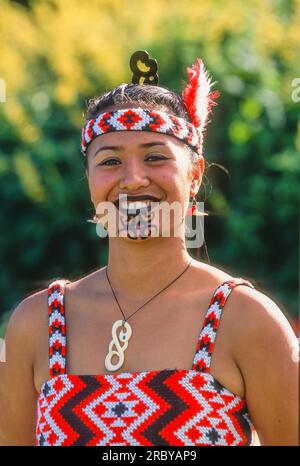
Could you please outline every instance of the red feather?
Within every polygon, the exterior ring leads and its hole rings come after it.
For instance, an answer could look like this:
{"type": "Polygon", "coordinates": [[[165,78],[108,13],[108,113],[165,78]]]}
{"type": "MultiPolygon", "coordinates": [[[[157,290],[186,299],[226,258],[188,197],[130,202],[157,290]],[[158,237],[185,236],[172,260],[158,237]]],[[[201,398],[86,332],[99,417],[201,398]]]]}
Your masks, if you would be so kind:
{"type": "Polygon", "coordinates": [[[211,93],[211,88],[213,84],[210,77],[205,69],[203,61],[199,58],[198,58],[191,68],[187,68],[187,72],[189,80],[189,84],[186,85],[182,92],[182,97],[184,101],[187,111],[191,118],[192,123],[202,132],[204,129],[208,121],[208,117],[212,110],[212,106],[217,105],[216,101],[214,100],[220,96],[220,92],[216,90],[211,93]]]}

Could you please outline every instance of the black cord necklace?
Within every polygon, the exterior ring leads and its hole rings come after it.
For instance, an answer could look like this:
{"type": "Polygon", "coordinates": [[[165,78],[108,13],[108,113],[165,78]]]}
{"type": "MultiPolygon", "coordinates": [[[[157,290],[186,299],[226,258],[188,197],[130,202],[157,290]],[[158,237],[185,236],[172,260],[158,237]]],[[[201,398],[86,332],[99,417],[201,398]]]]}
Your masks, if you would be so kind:
{"type": "Polygon", "coordinates": [[[117,298],[108,276],[107,267],[105,268],[106,276],[112,292],[124,319],[115,321],[112,327],[112,340],[109,345],[109,349],[105,359],[105,366],[107,370],[112,371],[118,370],[123,365],[124,361],[124,353],[128,346],[128,342],[132,334],[132,329],[130,325],[127,321],[136,313],[143,307],[176,281],[180,278],[191,265],[192,263],[192,259],[188,265],[180,275],[173,279],[170,283],[148,300],[127,318],[125,316],[117,298]],[[112,363],[112,359],[114,355],[118,357],[118,362],[115,364],[112,363]],[[118,338],[117,330],[122,327],[118,338]],[[119,338],[123,345],[123,346],[120,345],[119,338]],[[116,350],[112,350],[115,345],[116,350]]]}

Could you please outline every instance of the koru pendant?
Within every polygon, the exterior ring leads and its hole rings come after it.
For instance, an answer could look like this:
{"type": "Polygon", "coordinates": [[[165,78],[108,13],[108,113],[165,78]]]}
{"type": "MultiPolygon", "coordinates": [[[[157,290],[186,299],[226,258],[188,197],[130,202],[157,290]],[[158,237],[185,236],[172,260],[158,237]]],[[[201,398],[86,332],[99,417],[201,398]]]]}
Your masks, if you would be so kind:
{"type": "Polygon", "coordinates": [[[124,353],[128,346],[128,342],[132,334],[132,329],[128,322],[122,320],[118,320],[113,324],[112,331],[112,340],[109,345],[109,350],[106,356],[105,361],[105,366],[108,371],[114,371],[119,369],[123,365],[124,361],[124,353]],[[112,359],[115,354],[118,358],[118,362],[115,364],[112,363],[112,359]],[[123,327],[118,336],[117,331],[119,327],[123,327]],[[124,343],[122,347],[119,342],[124,343]],[[114,345],[116,348],[116,350],[113,350],[114,345]],[[125,326],[125,332],[123,329],[125,326]],[[120,342],[118,341],[120,337],[120,342]]]}

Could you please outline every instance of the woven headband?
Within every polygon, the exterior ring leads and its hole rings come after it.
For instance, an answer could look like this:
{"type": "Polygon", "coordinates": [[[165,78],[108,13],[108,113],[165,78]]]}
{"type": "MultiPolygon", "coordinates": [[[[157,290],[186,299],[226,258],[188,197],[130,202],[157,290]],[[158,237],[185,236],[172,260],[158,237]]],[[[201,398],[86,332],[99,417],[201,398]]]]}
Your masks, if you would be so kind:
{"type": "MultiPolygon", "coordinates": [[[[86,157],[89,144],[98,136],[111,132],[120,131],[147,131],[169,135],[174,137],[182,141],[199,153],[202,153],[203,140],[205,133],[205,128],[208,121],[208,116],[211,111],[213,105],[217,105],[214,99],[220,95],[218,91],[210,92],[212,82],[205,69],[201,59],[197,59],[196,63],[187,69],[190,84],[186,84],[182,92],[182,97],[185,108],[191,120],[191,123],[185,119],[157,110],[152,110],[140,108],[129,108],[108,112],[103,112],[95,118],[88,119],[82,131],[81,147],[82,155],[86,157]]],[[[131,57],[130,62],[130,66],[133,73],[132,83],[142,85],[150,84],[154,85],[158,84],[157,64],[156,60],[149,58],[149,54],[145,51],[137,51],[131,57]]]]}
{"type": "Polygon", "coordinates": [[[88,146],[95,137],[111,132],[120,131],[147,131],[169,135],[173,136],[187,144],[193,149],[197,151],[201,150],[202,136],[197,130],[194,125],[179,117],[160,111],[149,110],[140,108],[128,108],[109,112],[105,112],[99,115],[96,119],[89,119],[82,132],[82,139],[81,146],[82,154],[86,156],[88,146]]]}

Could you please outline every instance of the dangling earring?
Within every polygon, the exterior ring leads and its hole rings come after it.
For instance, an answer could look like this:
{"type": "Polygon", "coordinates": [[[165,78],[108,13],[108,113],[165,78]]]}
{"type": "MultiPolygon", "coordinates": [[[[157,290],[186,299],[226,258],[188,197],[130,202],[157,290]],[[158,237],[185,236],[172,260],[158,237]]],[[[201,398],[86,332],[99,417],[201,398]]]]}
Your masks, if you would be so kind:
{"type": "Polygon", "coordinates": [[[188,208],[186,215],[190,216],[199,215],[208,215],[204,213],[203,213],[198,210],[195,197],[190,197],[189,202],[192,203],[191,207],[188,208]]]}
{"type": "Polygon", "coordinates": [[[94,224],[98,224],[99,222],[99,220],[97,214],[95,213],[92,219],[88,219],[87,222],[94,223],[94,224]]]}
{"type": "Polygon", "coordinates": [[[97,234],[100,238],[104,238],[107,237],[108,233],[107,230],[104,225],[100,222],[96,213],[95,214],[93,218],[94,219],[88,219],[87,222],[90,222],[96,224],[96,230],[97,234]]]}
{"type": "MultiPolygon", "coordinates": [[[[191,207],[188,208],[186,215],[189,216],[195,216],[200,215],[202,216],[207,214],[198,210],[196,201],[195,197],[190,197],[189,202],[192,203],[191,207]]],[[[209,257],[206,243],[204,238],[203,244],[203,248],[207,263],[210,264],[210,260],[209,257]]],[[[196,257],[199,261],[200,259],[200,257],[201,247],[197,247],[196,252],[196,257]]]]}

